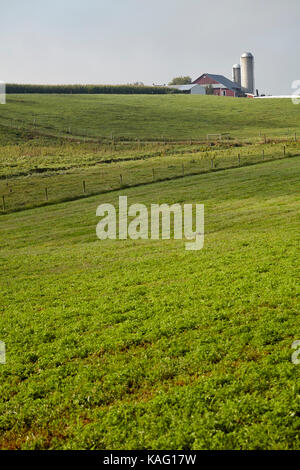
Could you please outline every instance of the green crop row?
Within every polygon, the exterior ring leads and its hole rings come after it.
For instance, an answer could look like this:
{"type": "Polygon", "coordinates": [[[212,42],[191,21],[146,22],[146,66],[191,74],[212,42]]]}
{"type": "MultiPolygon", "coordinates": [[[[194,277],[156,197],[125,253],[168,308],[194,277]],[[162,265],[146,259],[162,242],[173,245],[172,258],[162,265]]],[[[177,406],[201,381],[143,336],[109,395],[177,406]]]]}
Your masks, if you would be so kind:
{"type": "Polygon", "coordinates": [[[53,93],[56,94],[164,94],[181,93],[179,90],[166,87],[156,86],[126,85],[41,85],[19,84],[6,84],[6,92],[12,94],[24,94],[28,93],[49,94],[53,93]]]}

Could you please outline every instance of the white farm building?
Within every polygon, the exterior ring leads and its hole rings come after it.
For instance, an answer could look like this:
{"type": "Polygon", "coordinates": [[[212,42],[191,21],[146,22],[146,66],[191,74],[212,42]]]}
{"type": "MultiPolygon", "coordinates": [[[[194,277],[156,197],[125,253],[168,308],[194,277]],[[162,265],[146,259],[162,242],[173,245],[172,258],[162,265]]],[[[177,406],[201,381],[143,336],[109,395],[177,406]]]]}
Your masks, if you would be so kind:
{"type": "Polygon", "coordinates": [[[168,87],[170,88],[174,88],[187,93],[188,94],[195,94],[204,95],[206,94],[206,90],[205,86],[202,86],[198,84],[187,84],[183,85],[172,85],[168,87]]]}

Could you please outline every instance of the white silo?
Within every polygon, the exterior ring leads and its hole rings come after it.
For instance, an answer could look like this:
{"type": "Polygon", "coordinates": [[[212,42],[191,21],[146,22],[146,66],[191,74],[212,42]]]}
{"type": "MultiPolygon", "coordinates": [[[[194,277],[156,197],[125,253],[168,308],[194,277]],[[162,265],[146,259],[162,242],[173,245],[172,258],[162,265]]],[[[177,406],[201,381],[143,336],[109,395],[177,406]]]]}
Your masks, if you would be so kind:
{"type": "Polygon", "coordinates": [[[246,92],[254,94],[255,85],[254,84],[254,58],[251,52],[246,52],[242,54],[241,59],[241,83],[242,89],[245,93],[246,92]]]}
{"type": "Polygon", "coordinates": [[[241,69],[240,64],[236,64],[234,65],[233,66],[232,74],[233,82],[237,83],[241,88],[241,69]]]}

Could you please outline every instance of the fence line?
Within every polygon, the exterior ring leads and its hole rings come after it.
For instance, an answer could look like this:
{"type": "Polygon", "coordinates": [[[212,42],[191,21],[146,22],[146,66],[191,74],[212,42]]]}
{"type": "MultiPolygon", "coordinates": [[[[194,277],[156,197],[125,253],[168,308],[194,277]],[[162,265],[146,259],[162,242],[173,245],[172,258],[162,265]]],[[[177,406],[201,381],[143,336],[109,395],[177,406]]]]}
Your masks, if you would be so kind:
{"type": "Polygon", "coordinates": [[[85,134],[83,134],[79,128],[77,134],[75,129],[70,125],[65,124],[66,127],[59,129],[48,124],[43,127],[43,124],[39,127],[36,116],[31,124],[27,121],[14,118],[9,117],[3,118],[5,123],[0,123],[3,127],[30,132],[34,131],[36,134],[47,137],[51,137],[74,141],[82,140],[84,144],[87,138],[89,143],[110,143],[113,145],[117,143],[136,143],[138,147],[143,143],[178,144],[207,144],[215,142],[222,143],[233,143],[239,140],[242,141],[258,138],[262,143],[266,144],[274,140],[279,139],[283,142],[298,141],[297,132],[293,131],[289,134],[283,135],[279,137],[273,136],[268,136],[265,134],[251,135],[247,137],[235,136],[231,137],[230,133],[223,132],[223,133],[208,134],[194,138],[183,138],[177,140],[163,136],[155,138],[138,138],[131,136],[116,136],[112,134],[99,137],[85,134]],[[216,140],[210,140],[209,136],[217,136],[216,140]],[[55,132],[57,133],[49,133],[48,129],[55,132]]]}
{"type": "MultiPolygon", "coordinates": [[[[249,160],[243,163],[240,152],[235,164],[227,166],[217,166],[218,160],[215,158],[210,161],[210,165],[208,168],[197,171],[187,171],[190,169],[182,163],[182,165],[177,168],[178,172],[177,174],[172,174],[162,177],[155,177],[159,170],[162,174],[164,170],[168,170],[168,167],[162,167],[150,169],[152,173],[152,179],[148,174],[148,180],[138,181],[131,184],[126,182],[123,174],[119,174],[119,183],[113,188],[87,192],[86,180],[82,180],[82,187],[83,191],[73,196],[63,196],[50,200],[48,191],[50,186],[44,187],[45,195],[44,201],[38,203],[23,207],[18,207],[17,201],[13,207],[9,207],[9,199],[6,195],[2,195],[2,214],[40,207],[46,205],[69,201],[100,194],[104,194],[117,191],[124,188],[131,188],[153,183],[166,181],[191,176],[195,176],[224,170],[250,166],[260,163],[284,159],[299,156],[300,154],[288,155],[286,153],[286,148],[284,145],[281,156],[265,158],[265,154],[264,149],[260,161],[254,158],[260,155],[244,156],[249,160]],[[251,161],[251,156],[254,160],[251,161]]],[[[57,190],[52,192],[57,196],[57,190]]],[[[143,176],[147,178],[147,174],[143,176]]],[[[226,158],[221,159],[226,161],[226,158]]]]}

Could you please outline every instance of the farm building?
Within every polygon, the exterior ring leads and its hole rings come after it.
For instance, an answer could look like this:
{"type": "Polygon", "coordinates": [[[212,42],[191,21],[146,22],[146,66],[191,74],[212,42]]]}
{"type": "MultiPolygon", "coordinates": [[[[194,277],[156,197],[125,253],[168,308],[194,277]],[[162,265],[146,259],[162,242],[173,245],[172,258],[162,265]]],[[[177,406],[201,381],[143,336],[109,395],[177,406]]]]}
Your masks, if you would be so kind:
{"type": "Polygon", "coordinates": [[[211,74],[205,73],[200,76],[190,84],[186,85],[174,85],[169,88],[175,88],[185,93],[194,94],[202,94],[200,95],[209,94],[218,96],[237,97],[244,97],[253,98],[259,95],[258,90],[255,90],[254,58],[252,52],[246,52],[241,55],[240,63],[233,65],[232,70],[232,81],[222,75],[211,74]]]}
{"type": "Polygon", "coordinates": [[[184,92],[188,94],[196,94],[205,95],[206,93],[206,87],[198,84],[186,84],[184,85],[169,85],[169,88],[174,88],[184,92]]]}
{"type": "Polygon", "coordinates": [[[203,74],[194,81],[193,84],[197,84],[203,87],[211,86],[213,89],[213,94],[220,96],[228,96],[233,97],[241,95],[241,87],[236,83],[232,81],[221,75],[208,74],[203,74]]]}

